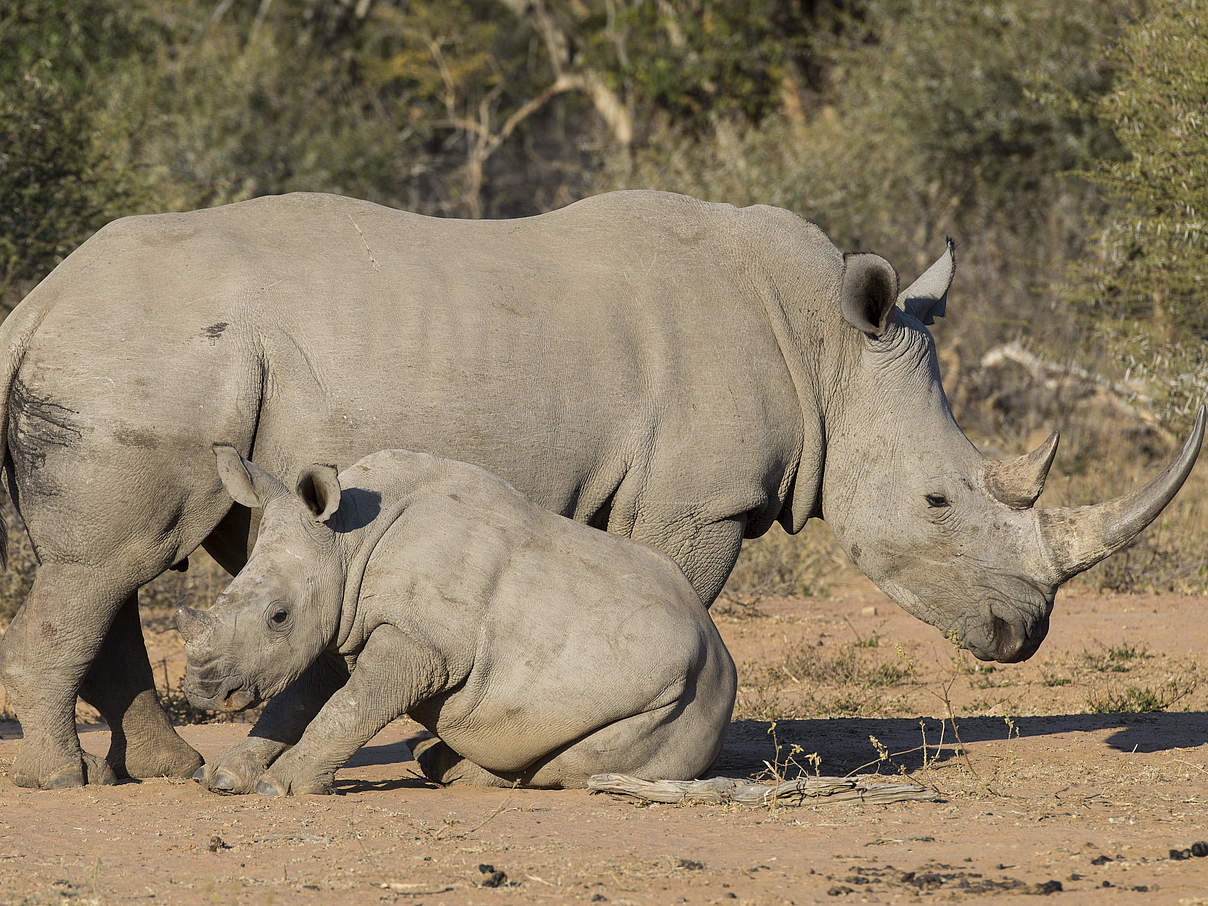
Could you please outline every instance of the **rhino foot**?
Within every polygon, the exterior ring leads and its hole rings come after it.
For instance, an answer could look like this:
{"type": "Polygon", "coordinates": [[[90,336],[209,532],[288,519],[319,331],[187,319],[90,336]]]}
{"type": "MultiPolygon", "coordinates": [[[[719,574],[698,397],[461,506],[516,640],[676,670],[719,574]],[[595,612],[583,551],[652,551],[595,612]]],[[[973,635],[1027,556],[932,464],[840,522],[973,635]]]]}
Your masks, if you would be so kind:
{"type": "Polygon", "coordinates": [[[438,737],[423,740],[412,746],[413,754],[422,772],[427,779],[445,785],[459,783],[482,786],[503,787],[512,787],[514,783],[461,756],[438,737]]]}
{"type": "Polygon", "coordinates": [[[15,764],[10,776],[16,786],[49,790],[77,788],[86,784],[97,785],[115,785],[118,781],[118,777],[105,759],[83,751],[80,756],[54,769],[38,772],[15,764]]]}
{"type": "Polygon", "coordinates": [[[256,782],[255,792],[263,796],[276,797],[281,797],[288,794],[288,790],[281,787],[279,783],[274,780],[267,778],[263,778],[256,782]]]}
{"type": "Polygon", "coordinates": [[[279,757],[258,779],[255,785],[256,792],[262,795],[276,797],[289,795],[328,794],[334,790],[334,770],[324,770],[314,759],[304,752],[302,746],[292,748],[279,757]]]}
{"type": "Polygon", "coordinates": [[[277,742],[257,737],[249,737],[228,748],[212,762],[201,766],[191,776],[210,791],[223,794],[251,794],[255,789],[257,781],[286,746],[277,742]]]}
{"type": "Polygon", "coordinates": [[[197,771],[203,769],[203,760],[199,753],[173,732],[171,737],[161,739],[153,746],[128,747],[119,763],[114,757],[111,749],[110,760],[119,774],[135,778],[168,777],[195,777],[197,771]]]}
{"type": "Polygon", "coordinates": [[[324,795],[331,794],[334,790],[334,778],[330,776],[285,781],[270,775],[266,775],[257,781],[255,788],[256,793],[265,796],[274,797],[306,795],[324,795]]]}
{"type": "Polygon", "coordinates": [[[245,773],[236,769],[229,769],[225,767],[214,767],[210,765],[204,765],[191,776],[209,790],[216,793],[235,795],[247,794],[253,791],[255,783],[255,777],[250,777],[245,773]]]}
{"type": "Polygon", "coordinates": [[[85,752],[82,758],[85,771],[86,782],[90,785],[113,785],[117,783],[119,778],[107,760],[85,752]]]}

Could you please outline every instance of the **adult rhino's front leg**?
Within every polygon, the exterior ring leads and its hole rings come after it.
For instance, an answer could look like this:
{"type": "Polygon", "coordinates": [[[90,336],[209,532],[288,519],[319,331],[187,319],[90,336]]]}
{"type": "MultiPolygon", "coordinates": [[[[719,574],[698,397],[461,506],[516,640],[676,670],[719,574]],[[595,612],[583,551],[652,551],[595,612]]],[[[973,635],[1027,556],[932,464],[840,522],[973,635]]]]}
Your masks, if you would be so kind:
{"type": "Polygon", "coordinates": [[[359,749],[391,721],[406,712],[435,687],[437,672],[430,660],[422,656],[417,645],[398,629],[390,626],[381,626],[374,630],[359,656],[346,684],[334,693],[307,727],[298,743],[278,757],[256,783],[255,790],[262,795],[277,796],[332,792],[335,772],[359,749]]]}
{"type": "Polygon", "coordinates": [[[638,518],[630,535],[633,540],[662,551],[678,564],[706,607],[710,607],[721,592],[737,560],[741,548],[746,521],[740,516],[703,525],[687,520],[660,520],[652,518],[638,518]]]}
{"type": "Polygon", "coordinates": [[[259,778],[285,751],[298,742],[311,722],[336,691],[343,687],[349,679],[349,670],[344,658],[338,655],[325,653],[290,686],[266,705],[260,717],[246,738],[228,748],[213,761],[205,764],[194,774],[194,778],[211,791],[230,794],[245,794],[253,791],[259,778]]]}

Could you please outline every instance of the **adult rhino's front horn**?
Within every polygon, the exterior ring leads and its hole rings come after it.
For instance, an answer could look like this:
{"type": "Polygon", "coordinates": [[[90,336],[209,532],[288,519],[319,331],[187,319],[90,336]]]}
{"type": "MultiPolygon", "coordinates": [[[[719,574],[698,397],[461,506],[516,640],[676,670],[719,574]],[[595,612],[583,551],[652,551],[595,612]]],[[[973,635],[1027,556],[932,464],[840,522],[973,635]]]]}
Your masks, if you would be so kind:
{"type": "Polygon", "coordinates": [[[1055,584],[1060,584],[1127,545],[1153,520],[1172,499],[1194,466],[1203,438],[1205,426],[1205,406],[1200,404],[1194,426],[1178,454],[1161,472],[1144,485],[1127,494],[1097,505],[1076,507],[1041,508],[1037,512],[1039,530],[1048,554],[1055,584]]]}

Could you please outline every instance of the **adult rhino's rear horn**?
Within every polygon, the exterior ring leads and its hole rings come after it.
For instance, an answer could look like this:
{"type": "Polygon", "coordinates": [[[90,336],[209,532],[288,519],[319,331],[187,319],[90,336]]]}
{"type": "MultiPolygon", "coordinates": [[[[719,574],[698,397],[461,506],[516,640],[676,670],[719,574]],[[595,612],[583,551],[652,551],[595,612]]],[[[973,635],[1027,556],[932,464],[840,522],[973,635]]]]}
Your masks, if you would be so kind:
{"type": "Polygon", "coordinates": [[[1192,430],[1175,459],[1150,481],[1130,493],[1098,505],[1041,509],[1037,511],[1041,536],[1049,553],[1057,585],[1065,581],[1127,545],[1151,522],[1172,499],[1194,466],[1203,438],[1205,426],[1205,406],[1200,404],[1192,430]]]}
{"type": "Polygon", "coordinates": [[[1017,509],[1025,509],[1032,506],[1040,495],[1057,450],[1060,436],[1055,430],[1036,450],[1014,459],[989,463],[986,468],[986,483],[989,490],[1000,502],[1017,509]]]}

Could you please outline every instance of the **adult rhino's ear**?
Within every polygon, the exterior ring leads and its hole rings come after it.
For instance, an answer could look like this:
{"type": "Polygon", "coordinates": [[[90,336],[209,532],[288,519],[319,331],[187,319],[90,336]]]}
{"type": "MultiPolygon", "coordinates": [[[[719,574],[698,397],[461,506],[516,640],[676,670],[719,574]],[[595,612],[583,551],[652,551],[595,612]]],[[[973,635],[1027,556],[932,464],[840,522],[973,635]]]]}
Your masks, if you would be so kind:
{"type": "Polygon", "coordinates": [[[286,490],[279,480],[242,456],[232,445],[221,443],[214,443],[212,448],[216,457],[219,477],[225,489],[235,501],[249,508],[263,508],[271,498],[286,490]]]}
{"type": "Polygon", "coordinates": [[[309,509],[317,522],[326,522],[338,509],[342,491],[338,478],[338,471],[336,466],[316,463],[302,470],[297,481],[296,492],[309,509]]]}
{"type": "Polygon", "coordinates": [[[863,253],[850,253],[844,256],[845,267],[841,291],[841,312],[847,322],[866,334],[879,337],[884,333],[895,304],[898,282],[896,271],[885,259],[875,254],[863,253]]]}
{"type": "Polygon", "coordinates": [[[955,275],[955,243],[949,236],[945,253],[905,290],[898,296],[898,307],[917,319],[924,325],[932,325],[936,317],[943,317],[946,311],[946,296],[955,275]]]}

